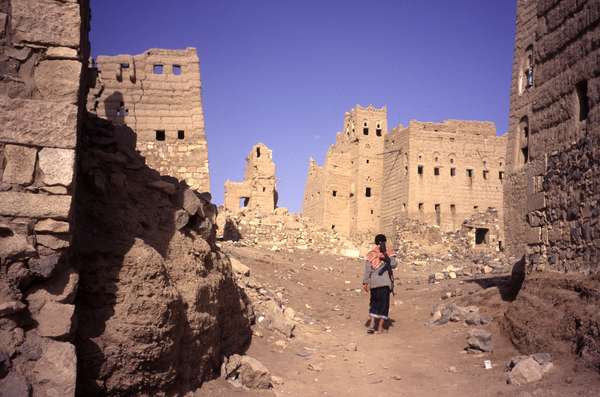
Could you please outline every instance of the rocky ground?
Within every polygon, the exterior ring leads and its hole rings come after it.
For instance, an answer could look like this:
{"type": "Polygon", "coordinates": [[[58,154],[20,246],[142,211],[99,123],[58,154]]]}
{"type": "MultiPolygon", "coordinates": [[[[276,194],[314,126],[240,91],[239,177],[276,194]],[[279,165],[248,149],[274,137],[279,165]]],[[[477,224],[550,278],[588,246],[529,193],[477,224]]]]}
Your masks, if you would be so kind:
{"type": "Polygon", "coordinates": [[[569,355],[522,357],[501,330],[505,311],[511,300],[509,274],[495,270],[489,274],[466,275],[458,271],[457,277],[431,282],[431,271],[439,272],[446,264],[441,264],[435,269],[427,269],[405,262],[396,273],[397,289],[391,309],[392,322],[387,332],[379,335],[368,335],[364,324],[367,317],[368,296],[360,290],[363,262],[358,259],[322,254],[309,250],[298,250],[293,253],[268,251],[254,247],[243,247],[230,243],[221,243],[223,250],[239,261],[233,263],[240,273],[239,282],[255,305],[255,322],[252,341],[247,354],[262,363],[271,373],[273,387],[269,390],[247,390],[221,378],[205,384],[194,396],[342,396],[357,395],[380,396],[484,396],[598,396],[600,388],[600,378],[597,373],[582,366],[569,355]],[[276,307],[281,311],[281,319],[274,322],[271,318],[276,307]],[[506,369],[511,360],[519,367],[511,372],[506,369]],[[491,369],[485,369],[485,360],[491,361],[491,369]],[[286,337],[291,324],[293,338],[286,337]],[[483,352],[473,347],[491,351],[483,352]]]}

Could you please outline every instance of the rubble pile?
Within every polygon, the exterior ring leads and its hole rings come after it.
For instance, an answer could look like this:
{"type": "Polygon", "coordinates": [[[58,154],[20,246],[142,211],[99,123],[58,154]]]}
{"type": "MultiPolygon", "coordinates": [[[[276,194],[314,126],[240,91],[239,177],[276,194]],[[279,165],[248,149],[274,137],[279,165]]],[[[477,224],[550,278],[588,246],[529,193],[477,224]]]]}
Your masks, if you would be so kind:
{"type": "Polygon", "coordinates": [[[278,252],[282,251],[293,252],[297,250],[312,250],[324,254],[339,255],[358,258],[362,252],[360,244],[339,234],[332,230],[325,230],[315,225],[305,218],[290,213],[284,208],[278,208],[266,215],[262,213],[244,208],[239,213],[234,214],[221,207],[217,219],[218,237],[226,241],[233,241],[238,245],[249,246],[278,252]]]}

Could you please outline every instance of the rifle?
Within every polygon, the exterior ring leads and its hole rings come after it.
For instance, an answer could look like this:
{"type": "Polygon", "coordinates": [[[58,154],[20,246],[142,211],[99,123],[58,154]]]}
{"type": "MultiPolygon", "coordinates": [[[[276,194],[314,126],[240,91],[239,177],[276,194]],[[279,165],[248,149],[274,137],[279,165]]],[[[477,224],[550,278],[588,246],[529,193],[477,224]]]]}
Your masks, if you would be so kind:
{"type": "Polygon", "coordinates": [[[394,294],[394,285],[393,270],[391,266],[391,259],[387,254],[386,246],[384,241],[380,242],[379,247],[380,252],[384,254],[384,265],[379,269],[378,273],[380,276],[384,274],[383,273],[387,271],[390,278],[391,284],[391,293],[394,294]]]}

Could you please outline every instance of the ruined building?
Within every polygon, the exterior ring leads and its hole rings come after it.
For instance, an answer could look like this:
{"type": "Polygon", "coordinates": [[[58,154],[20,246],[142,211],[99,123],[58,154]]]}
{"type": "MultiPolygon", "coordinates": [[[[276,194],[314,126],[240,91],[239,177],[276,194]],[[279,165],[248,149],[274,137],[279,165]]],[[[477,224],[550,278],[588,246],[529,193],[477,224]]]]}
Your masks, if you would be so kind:
{"type": "MultiPolygon", "coordinates": [[[[476,121],[448,120],[441,123],[411,121],[407,127],[398,126],[386,138],[383,159],[385,174],[382,202],[382,230],[393,230],[393,223],[398,220],[415,219],[440,226],[443,231],[454,231],[460,229],[464,220],[474,214],[486,212],[490,207],[499,210],[498,216],[502,220],[502,185],[504,176],[506,140],[504,136],[498,137],[493,123],[476,121]]],[[[482,227],[476,240],[480,243],[486,242],[487,229],[482,227]]]]}
{"type": "Polygon", "coordinates": [[[201,191],[210,191],[207,149],[201,94],[201,84],[198,55],[193,47],[181,50],[151,49],[139,55],[99,56],[96,60],[96,80],[88,99],[88,107],[90,111],[117,124],[125,124],[136,132],[136,146],[145,158],[149,165],[163,174],[185,180],[191,188],[201,191]]]}
{"type": "MultiPolygon", "coordinates": [[[[365,232],[393,232],[395,222],[407,219],[416,219],[438,225],[445,231],[459,230],[464,220],[472,215],[490,208],[498,209],[500,220],[502,216],[502,186],[505,162],[505,137],[497,137],[493,123],[473,121],[448,120],[442,123],[427,123],[412,121],[407,128],[400,126],[388,134],[386,109],[357,107],[345,115],[344,131],[337,134],[336,143],[329,148],[322,168],[311,158],[304,196],[303,215],[315,221],[323,227],[337,230],[347,235],[365,232]]],[[[483,226],[477,241],[488,242],[483,226]]]]}
{"type": "Polygon", "coordinates": [[[247,208],[250,210],[262,213],[270,213],[276,208],[278,197],[276,188],[275,165],[272,159],[272,151],[266,145],[259,143],[253,147],[246,159],[245,177],[243,182],[235,182],[227,180],[225,184],[224,203],[224,207],[228,210],[234,213],[239,212],[240,208],[247,208]]]}
{"type": "Polygon", "coordinates": [[[371,233],[379,230],[382,189],[384,140],[387,133],[387,108],[364,107],[358,106],[345,113],[342,131],[337,133],[335,144],[329,147],[323,167],[319,166],[311,159],[305,188],[303,206],[303,215],[325,228],[335,230],[345,235],[353,235],[359,233],[371,233]]]}
{"type": "Polygon", "coordinates": [[[507,177],[505,183],[505,231],[507,247],[512,254],[523,259],[515,268],[525,268],[526,274],[522,289],[506,315],[509,330],[514,342],[524,350],[570,351],[578,354],[588,363],[600,369],[600,347],[598,309],[600,302],[600,284],[597,277],[600,267],[600,51],[597,41],[600,36],[600,1],[557,0],[553,1],[518,0],[516,34],[512,76],[509,131],[507,146],[507,177]]]}

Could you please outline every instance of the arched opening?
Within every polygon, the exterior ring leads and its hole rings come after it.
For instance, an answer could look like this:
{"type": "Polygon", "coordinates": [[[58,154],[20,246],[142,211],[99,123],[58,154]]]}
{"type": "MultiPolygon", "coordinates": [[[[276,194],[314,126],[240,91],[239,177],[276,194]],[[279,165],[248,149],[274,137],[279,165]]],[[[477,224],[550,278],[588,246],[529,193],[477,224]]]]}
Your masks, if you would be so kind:
{"type": "Polygon", "coordinates": [[[529,117],[525,116],[519,121],[518,130],[519,138],[518,136],[519,147],[519,151],[518,155],[519,159],[518,164],[522,166],[523,165],[529,162],[530,157],[529,146],[529,136],[530,134],[528,118],[529,117]]]}

